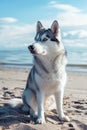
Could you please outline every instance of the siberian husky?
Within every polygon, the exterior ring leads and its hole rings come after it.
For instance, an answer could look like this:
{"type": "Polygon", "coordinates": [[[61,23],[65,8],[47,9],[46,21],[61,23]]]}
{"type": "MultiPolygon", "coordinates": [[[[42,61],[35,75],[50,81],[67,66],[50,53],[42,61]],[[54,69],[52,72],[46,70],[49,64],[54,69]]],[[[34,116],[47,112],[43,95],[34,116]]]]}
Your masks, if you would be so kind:
{"type": "Polygon", "coordinates": [[[31,109],[31,114],[35,115],[36,111],[37,113],[37,118],[36,123],[42,124],[45,122],[44,109],[44,102],[45,98],[51,95],[54,95],[55,97],[57,109],[59,117],[59,119],[65,121],[69,121],[69,118],[64,114],[63,109],[63,101],[64,89],[66,82],[67,77],[66,74],[65,68],[67,63],[67,61],[63,44],[61,40],[59,25],[57,21],[55,20],[52,24],[51,28],[47,29],[44,28],[40,21],[37,22],[36,32],[35,41],[33,44],[28,47],[29,50],[33,56],[34,60],[33,66],[29,74],[27,81],[26,87],[23,93],[23,97],[22,97],[24,104],[30,107],[31,109]]]}

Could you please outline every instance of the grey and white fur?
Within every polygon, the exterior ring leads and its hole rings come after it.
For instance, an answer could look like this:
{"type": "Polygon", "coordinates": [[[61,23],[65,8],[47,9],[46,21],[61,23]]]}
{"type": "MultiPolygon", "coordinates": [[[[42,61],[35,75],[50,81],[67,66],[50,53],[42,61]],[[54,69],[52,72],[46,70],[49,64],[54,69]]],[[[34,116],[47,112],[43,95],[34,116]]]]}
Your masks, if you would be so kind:
{"type": "Polygon", "coordinates": [[[67,62],[66,56],[65,54],[65,50],[62,42],[61,39],[60,31],[58,22],[55,20],[52,24],[51,28],[47,29],[44,28],[40,21],[37,22],[36,31],[35,42],[27,48],[29,48],[29,50],[33,56],[34,60],[33,66],[30,72],[27,80],[26,87],[23,93],[23,97],[22,97],[24,104],[30,107],[31,107],[31,112],[34,116],[37,112],[37,118],[36,123],[40,123],[41,124],[45,123],[44,108],[44,102],[47,96],[54,95],[55,97],[56,103],[59,119],[65,121],[69,121],[69,118],[64,114],[63,109],[63,100],[64,90],[66,83],[67,77],[65,69],[67,62]]]}

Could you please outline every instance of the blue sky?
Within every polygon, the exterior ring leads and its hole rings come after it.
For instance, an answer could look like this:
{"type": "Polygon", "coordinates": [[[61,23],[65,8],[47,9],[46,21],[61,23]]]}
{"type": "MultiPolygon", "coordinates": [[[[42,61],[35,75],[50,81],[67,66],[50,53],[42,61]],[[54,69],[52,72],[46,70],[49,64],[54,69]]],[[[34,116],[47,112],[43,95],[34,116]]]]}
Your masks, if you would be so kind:
{"type": "Polygon", "coordinates": [[[65,46],[71,46],[71,47],[75,46],[80,48],[83,47],[83,48],[87,47],[87,0],[43,0],[0,0],[0,47],[1,45],[0,49],[3,48],[15,48],[25,47],[32,42],[35,35],[36,27],[36,23],[39,19],[43,24],[44,26],[49,27],[50,27],[54,19],[58,20],[62,33],[62,35],[65,46]]]}

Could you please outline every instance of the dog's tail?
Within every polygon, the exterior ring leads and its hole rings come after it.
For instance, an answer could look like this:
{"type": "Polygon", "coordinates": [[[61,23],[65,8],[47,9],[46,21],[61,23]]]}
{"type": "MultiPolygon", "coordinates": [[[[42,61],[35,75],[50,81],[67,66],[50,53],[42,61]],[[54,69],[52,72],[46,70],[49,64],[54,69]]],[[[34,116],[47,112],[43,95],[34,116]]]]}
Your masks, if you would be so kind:
{"type": "Polygon", "coordinates": [[[13,108],[21,108],[22,111],[27,112],[29,111],[29,107],[25,105],[24,104],[22,98],[16,98],[9,100],[8,105],[13,108]]]}
{"type": "Polygon", "coordinates": [[[22,98],[15,98],[10,100],[9,100],[8,104],[12,107],[14,108],[15,107],[23,105],[23,103],[22,98]]]}

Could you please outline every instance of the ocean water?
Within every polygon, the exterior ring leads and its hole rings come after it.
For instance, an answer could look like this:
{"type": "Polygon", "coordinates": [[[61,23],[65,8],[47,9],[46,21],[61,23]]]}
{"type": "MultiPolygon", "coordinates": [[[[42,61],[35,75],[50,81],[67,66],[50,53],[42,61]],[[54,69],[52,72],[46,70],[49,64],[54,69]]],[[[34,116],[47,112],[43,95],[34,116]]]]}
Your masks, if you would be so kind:
{"type": "MultiPolygon", "coordinates": [[[[15,49],[4,49],[0,50],[0,69],[21,69],[19,70],[23,69],[27,70],[31,68],[33,63],[32,60],[33,62],[33,58],[29,51],[27,47],[23,48],[15,49]]],[[[87,48],[83,48],[69,47],[65,47],[65,48],[67,51],[67,56],[68,62],[67,71],[72,72],[70,71],[75,72],[82,72],[87,73],[87,48]]]]}

